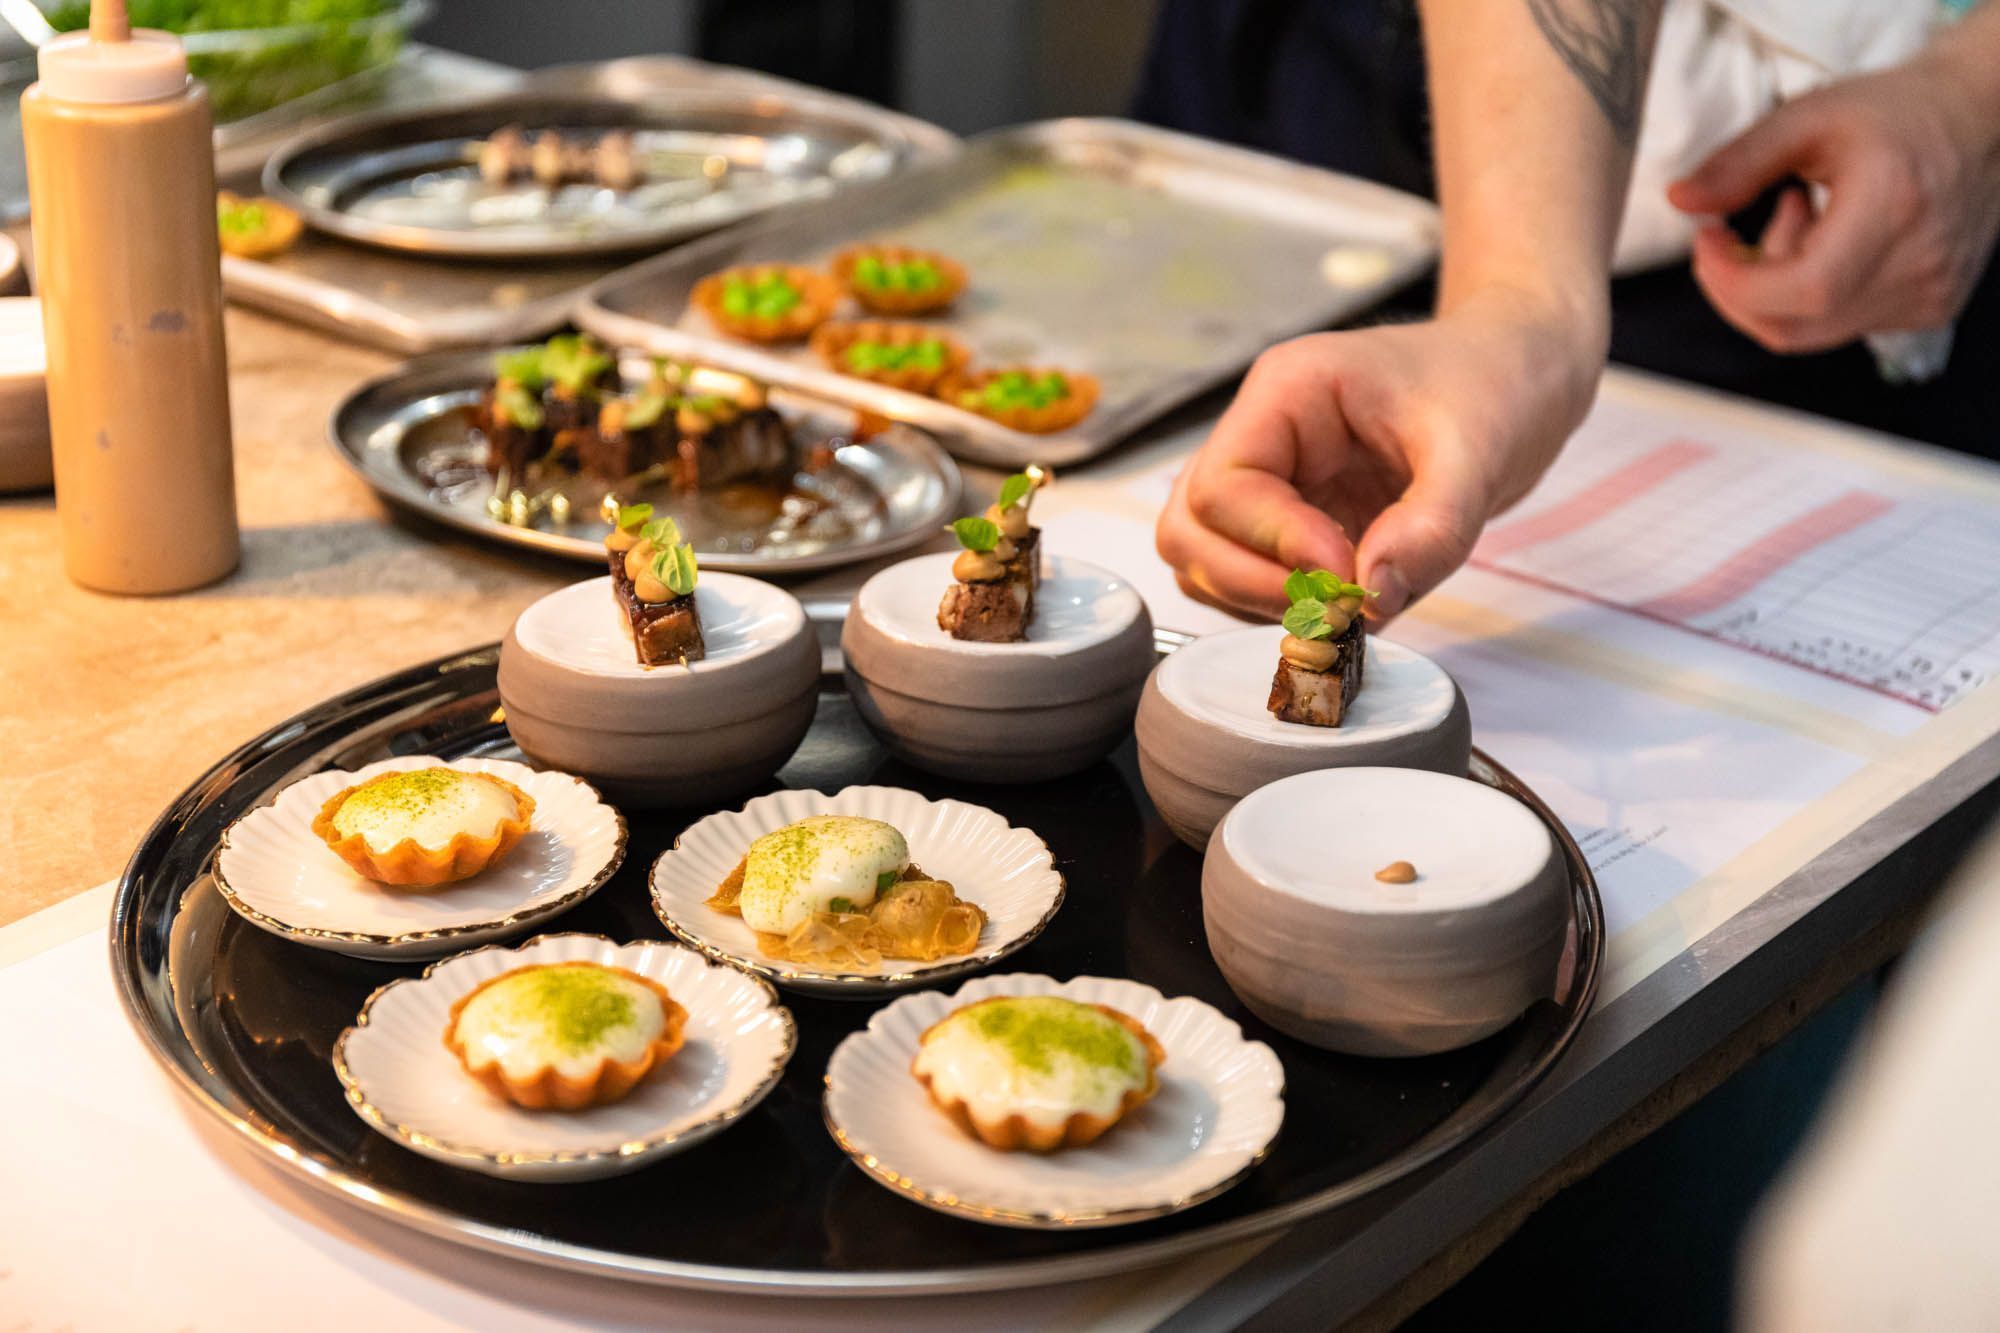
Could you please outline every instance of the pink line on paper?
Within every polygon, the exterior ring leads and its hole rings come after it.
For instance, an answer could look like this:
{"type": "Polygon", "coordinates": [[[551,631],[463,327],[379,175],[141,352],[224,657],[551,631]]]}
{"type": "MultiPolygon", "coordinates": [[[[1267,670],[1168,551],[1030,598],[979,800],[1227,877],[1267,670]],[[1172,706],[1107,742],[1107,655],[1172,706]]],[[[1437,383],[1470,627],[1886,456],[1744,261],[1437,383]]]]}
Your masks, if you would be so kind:
{"type": "Polygon", "coordinates": [[[1733,602],[1808,551],[1845,534],[1893,508],[1892,502],[1878,495],[1858,490],[1851,490],[1761,536],[1685,587],[1636,605],[1635,610],[1658,619],[1684,621],[1708,614],[1733,602]]]}
{"type": "Polygon", "coordinates": [[[1631,500],[1651,490],[1690,467],[1715,456],[1715,447],[1690,440],[1675,440],[1659,446],[1563,500],[1534,515],[1490,531],[1478,544],[1477,553],[1484,560],[1496,560],[1521,549],[1571,535],[1631,500]]]}

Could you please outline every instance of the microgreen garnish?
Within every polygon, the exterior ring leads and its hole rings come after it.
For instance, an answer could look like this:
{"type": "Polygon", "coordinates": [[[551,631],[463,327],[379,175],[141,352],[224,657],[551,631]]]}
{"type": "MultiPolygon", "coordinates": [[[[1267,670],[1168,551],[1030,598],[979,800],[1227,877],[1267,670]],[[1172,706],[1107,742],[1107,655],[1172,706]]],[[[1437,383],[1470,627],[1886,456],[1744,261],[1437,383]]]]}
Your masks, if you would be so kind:
{"type": "Polygon", "coordinates": [[[997,524],[982,517],[965,517],[954,521],[950,528],[963,548],[978,553],[994,551],[1000,539],[1001,533],[997,524]]]}
{"type": "Polygon", "coordinates": [[[649,503],[640,503],[620,506],[617,511],[616,526],[622,530],[632,531],[641,529],[652,518],[653,506],[649,503]]]}
{"type": "Polygon", "coordinates": [[[1003,482],[998,499],[998,507],[1003,511],[1022,503],[1026,500],[1034,488],[1034,480],[1026,473],[1018,473],[1010,476],[1003,482]]]}
{"type": "Polygon", "coordinates": [[[876,879],[876,889],[878,893],[885,891],[898,881],[900,874],[894,870],[886,870],[879,873],[876,879]]]}
{"type": "Polygon", "coordinates": [[[853,913],[855,909],[853,902],[845,897],[833,897],[828,904],[828,910],[834,913],[841,914],[853,913]]]}
{"type": "Polygon", "coordinates": [[[656,547],[663,548],[672,547],[681,544],[681,536],[676,521],[670,516],[662,516],[644,523],[640,531],[643,539],[656,547]]]}
{"type": "Polygon", "coordinates": [[[538,390],[546,381],[543,348],[536,346],[497,353],[493,359],[496,378],[513,381],[530,390],[538,390]]]}
{"type": "Polygon", "coordinates": [[[571,397],[580,396],[594,385],[615,363],[613,358],[596,339],[584,334],[566,334],[550,338],[543,348],[541,364],[544,375],[571,397]]]}
{"type": "Polygon", "coordinates": [[[1285,581],[1284,590],[1291,603],[1281,620],[1286,631],[1297,638],[1308,640],[1332,636],[1334,630],[1326,618],[1330,606],[1346,598],[1364,599],[1375,595],[1359,585],[1346,582],[1325,569],[1309,571],[1294,569],[1285,581]]]}
{"type": "Polygon", "coordinates": [[[622,426],[628,431],[648,428],[658,422],[670,406],[674,405],[676,399],[662,387],[651,385],[628,400],[622,426]]]}
{"type": "Polygon", "coordinates": [[[661,548],[655,556],[653,570],[654,576],[677,596],[687,596],[693,592],[697,584],[698,572],[695,555],[690,545],[682,543],[661,548]]]}
{"type": "Polygon", "coordinates": [[[494,408],[499,418],[506,423],[523,430],[539,430],[544,423],[544,414],[541,404],[533,392],[519,382],[508,382],[495,391],[494,408]]]}

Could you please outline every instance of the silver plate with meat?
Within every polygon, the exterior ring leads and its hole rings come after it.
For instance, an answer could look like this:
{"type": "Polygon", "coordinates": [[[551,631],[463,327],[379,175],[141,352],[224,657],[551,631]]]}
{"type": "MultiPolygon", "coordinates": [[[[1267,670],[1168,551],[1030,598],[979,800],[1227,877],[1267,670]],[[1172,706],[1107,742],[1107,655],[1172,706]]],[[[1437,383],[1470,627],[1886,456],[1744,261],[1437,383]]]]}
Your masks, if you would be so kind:
{"type": "MultiPolygon", "coordinates": [[[[607,462],[595,438],[584,447],[598,451],[580,466],[574,446],[503,476],[489,431],[496,352],[466,349],[422,357],[355,389],[334,411],[328,429],[335,450],[377,493],[424,516],[497,541],[601,565],[606,523],[600,508],[607,493],[626,503],[648,502],[675,518],[706,568],[755,574],[801,573],[838,567],[918,545],[936,536],[955,511],[960,485],[959,471],[935,440],[915,427],[868,418],[854,409],[793,391],[771,390],[766,409],[738,414],[723,429],[691,439],[663,420],[659,444],[643,457],[607,462]]],[[[616,379],[635,390],[656,371],[648,357],[617,357],[616,379]]]]}
{"type": "Polygon", "coordinates": [[[266,163],[264,191],[297,210],[312,228],[355,242],[423,255],[491,259],[557,258],[653,250],[782,204],[828,196],[841,186],[886,177],[912,153],[909,139],[878,119],[826,105],[811,106],[731,92],[654,92],[643,98],[524,91],[467,103],[352,117],[291,141],[266,163]]]}

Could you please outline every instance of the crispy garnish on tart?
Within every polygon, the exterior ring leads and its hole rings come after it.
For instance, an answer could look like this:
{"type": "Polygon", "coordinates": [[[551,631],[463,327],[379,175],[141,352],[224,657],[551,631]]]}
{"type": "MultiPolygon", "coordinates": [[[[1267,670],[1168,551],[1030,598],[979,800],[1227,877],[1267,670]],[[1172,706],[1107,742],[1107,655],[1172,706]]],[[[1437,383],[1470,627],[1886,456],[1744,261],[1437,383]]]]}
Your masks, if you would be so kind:
{"type": "Polygon", "coordinates": [[[1280,644],[1280,659],[1267,703],[1267,709],[1282,721],[1337,728],[1362,685],[1366,652],[1361,610],[1370,592],[1325,570],[1293,570],[1284,587],[1291,604],[1282,619],[1286,633],[1280,644]]]}
{"type": "Polygon", "coordinates": [[[775,960],[869,970],[886,957],[929,961],[973,952],[987,920],[980,907],[960,900],[950,884],[930,878],[911,863],[904,835],[887,823],[855,816],[819,814],[762,835],[705,904],[712,909],[741,917],[757,936],[759,951],[775,960]]]}
{"type": "Polygon", "coordinates": [[[947,377],[940,385],[936,394],[942,401],[987,418],[1018,432],[1041,434],[1063,431],[1084,418],[1093,409],[1100,389],[1096,377],[1084,373],[1042,368],[1017,367],[979,371],[947,377]]]}
{"type": "Polygon", "coordinates": [[[376,882],[400,887],[429,888],[469,878],[501,860],[529,829],[535,805],[533,798],[509,782],[492,775],[439,766],[380,774],[339,792],[325,802],[311,824],[314,832],[357,873],[376,882]]]}
{"type": "Polygon", "coordinates": [[[964,267],[941,253],[896,245],[870,244],[848,248],[835,255],[831,265],[836,278],[861,306],[877,314],[911,315],[936,312],[949,306],[964,289],[968,278],[964,267]]]}
{"type": "Polygon", "coordinates": [[[806,337],[832,314],[839,301],[839,287],[824,274],[797,265],[761,264],[730,268],[698,280],[691,293],[691,301],[718,329],[732,336],[765,343],[793,341],[806,337]]]}
{"type": "Polygon", "coordinates": [[[706,649],[695,594],[699,572],[692,547],[682,540],[677,524],[670,517],[655,517],[650,503],[618,507],[614,527],[604,540],[614,595],[631,632],[638,662],[648,667],[701,660],[706,649]]]}
{"type": "Polygon", "coordinates": [[[1158,1070],[1166,1055],[1158,1041],[1135,1019],[1115,1009],[1056,996],[998,996],[958,1008],[923,1033],[910,1069],[938,1106],[962,1128],[995,1149],[1047,1152],[1090,1144],[1158,1091],[1158,1070]]]}
{"type": "Polygon", "coordinates": [[[821,326],[812,334],[811,348],[829,368],[840,373],[916,393],[929,394],[943,378],[964,368],[970,353],[955,339],[926,325],[877,320],[831,322],[821,326]]]}
{"type": "Polygon", "coordinates": [[[628,970],[586,961],[525,965],[488,980],[454,1003],[443,1039],[469,1073],[494,1094],[527,1109],[575,1109],[618,1101],[682,1047],[687,1013],[658,982],[628,970]]]}

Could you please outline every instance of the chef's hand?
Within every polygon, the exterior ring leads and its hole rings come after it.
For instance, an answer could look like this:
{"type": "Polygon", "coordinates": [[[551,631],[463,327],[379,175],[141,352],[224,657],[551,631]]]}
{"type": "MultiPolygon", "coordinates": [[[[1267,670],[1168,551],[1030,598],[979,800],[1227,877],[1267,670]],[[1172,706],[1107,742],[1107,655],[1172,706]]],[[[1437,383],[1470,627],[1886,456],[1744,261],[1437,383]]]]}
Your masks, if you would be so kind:
{"type": "Polygon", "coordinates": [[[1602,345],[1579,321],[1510,291],[1480,292],[1431,322],[1307,336],[1273,347],[1256,361],[1230,407],[1177,480],[1157,527],[1156,544],[1188,594],[1229,611],[1276,616],[1286,605],[1282,584],[1292,568],[1327,568],[1376,592],[1368,611],[1379,624],[1434,587],[1467,558],[1486,520],[1527,493],[1589,406],[1602,365],[1602,345]]]}
{"type": "MultiPolygon", "coordinates": [[[[1981,49],[1952,49],[1950,38],[1903,66],[1829,85],[1784,104],[1669,189],[1669,201],[1688,213],[1720,215],[1739,209],[1790,175],[1828,191],[1822,213],[1797,186],[1784,191],[1757,247],[1744,246],[1723,221],[1711,221],[1696,235],[1692,269],[1711,302],[1729,322],[1774,352],[1812,352],[1837,346],[1873,332],[1930,328],[1957,317],[1987,262],[2000,228],[2000,120],[1987,87],[1992,69],[1966,66],[1966,58],[1994,59],[1981,49]]],[[[1978,37],[1967,19],[1964,45],[1978,37]]]]}

